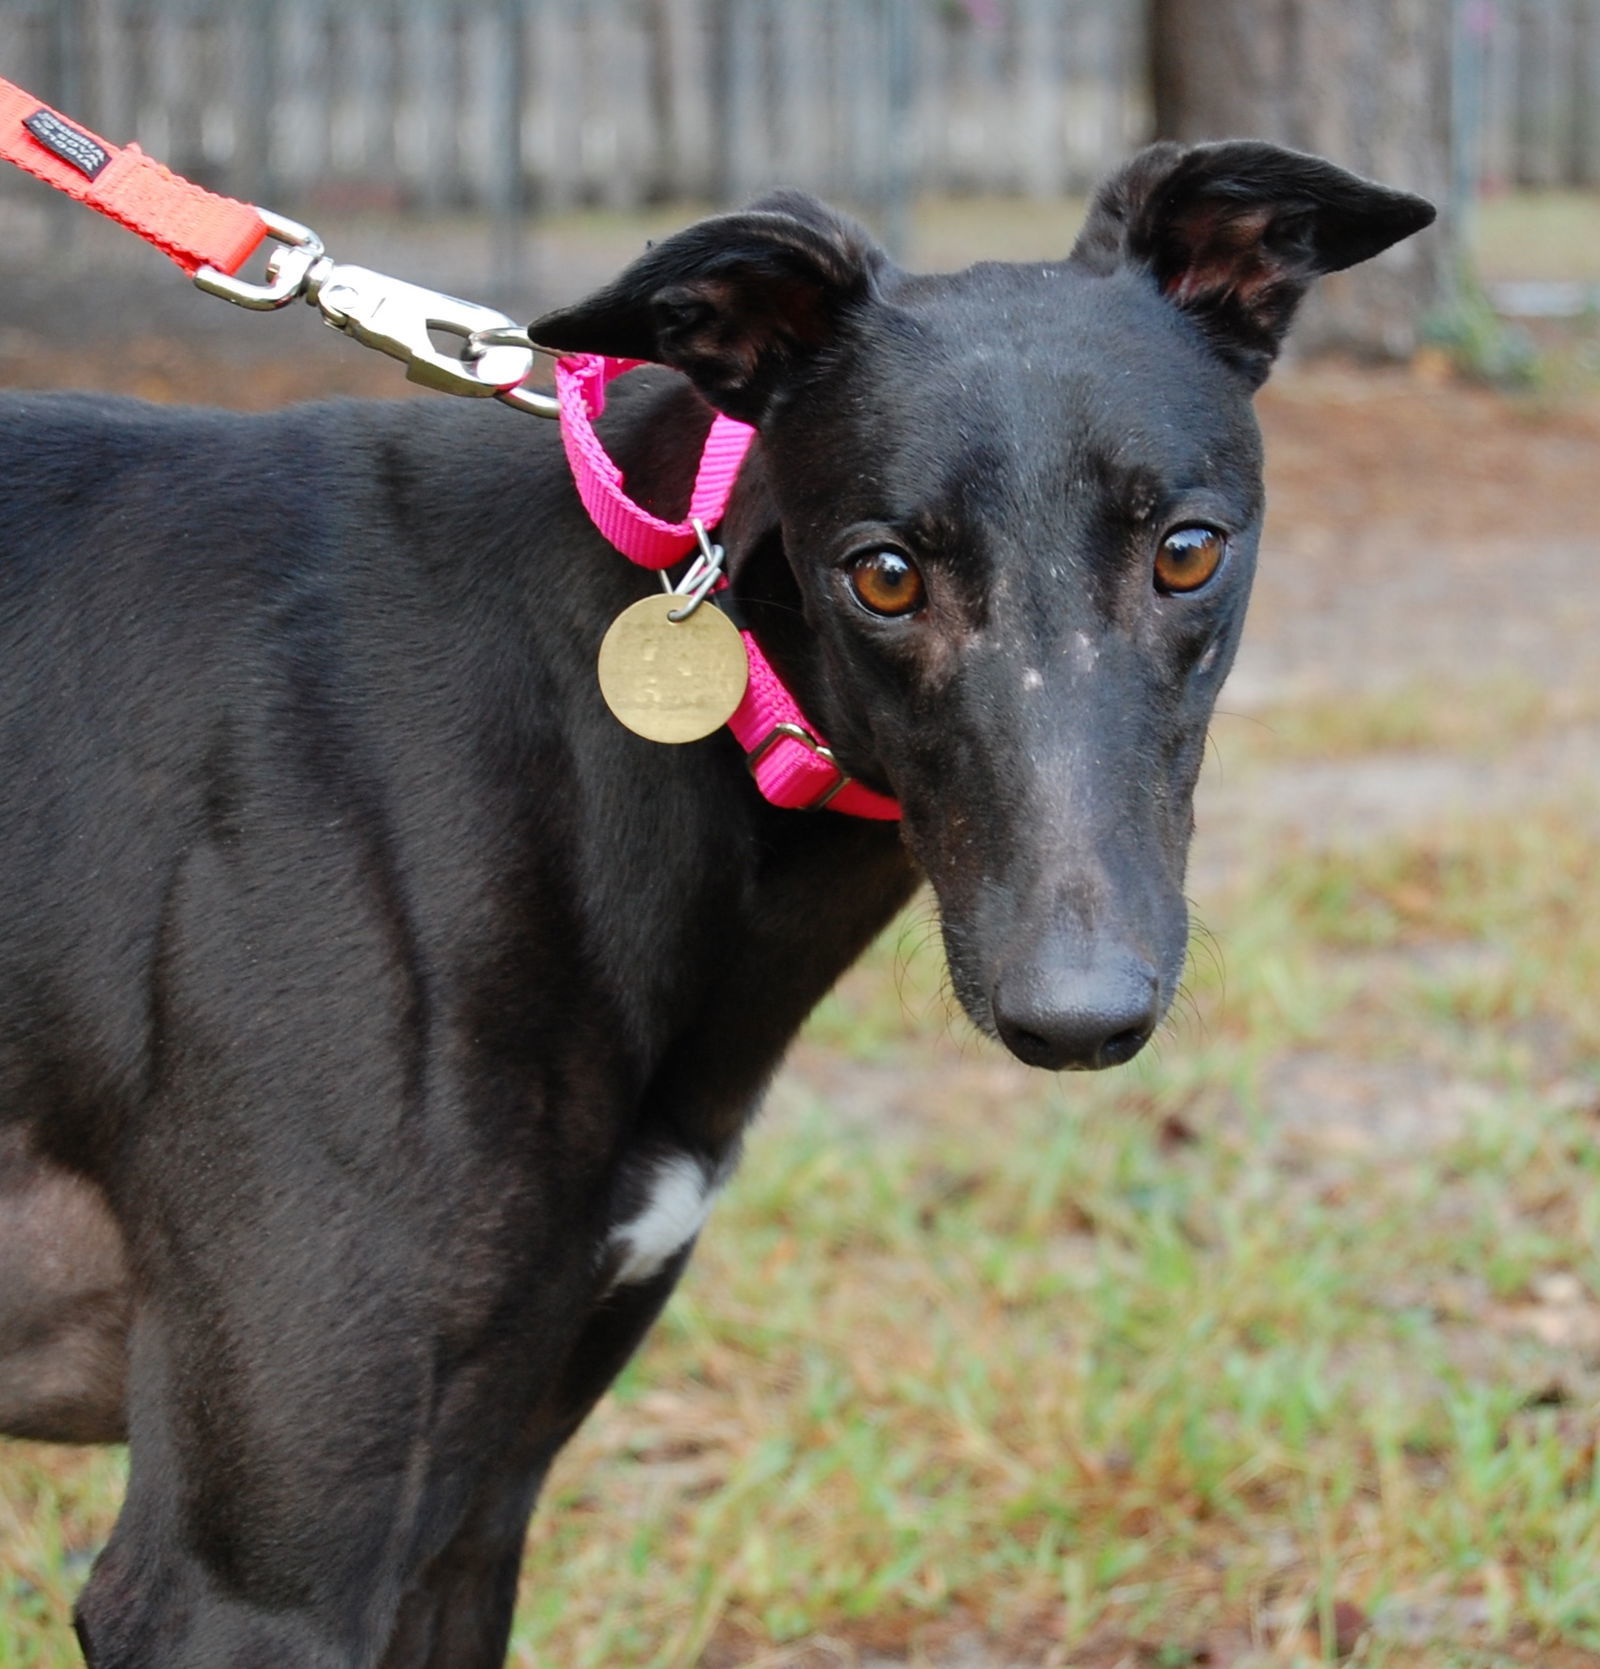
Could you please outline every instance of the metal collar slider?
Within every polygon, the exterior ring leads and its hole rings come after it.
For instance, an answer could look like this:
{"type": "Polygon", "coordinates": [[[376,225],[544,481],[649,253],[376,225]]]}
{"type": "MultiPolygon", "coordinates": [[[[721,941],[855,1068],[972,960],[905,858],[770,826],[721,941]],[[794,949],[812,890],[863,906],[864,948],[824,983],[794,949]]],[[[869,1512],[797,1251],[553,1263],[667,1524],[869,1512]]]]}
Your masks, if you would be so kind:
{"type": "Polygon", "coordinates": [[[837,774],[834,781],[825,785],[817,795],[798,808],[807,811],[818,811],[826,808],[852,780],[838,764],[833,752],[801,725],[786,721],[778,723],[746,754],[746,766],[754,776],[764,758],[781,743],[787,741],[800,745],[837,774]]]}
{"type": "Polygon", "coordinates": [[[194,275],[198,287],[244,307],[260,310],[277,309],[300,297],[315,305],[331,327],[402,362],[409,380],[439,391],[467,396],[491,396],[538,415],[559,416],[555,397],[522,387],[531,373],[537,348],[511,318],[497,310],[356,265],[332,261],[316,233],[284,217],[257,210],[278,245],[268,260],[265,285],[251,284],[206,266],[194,275]],[[434,336],[456,339],[459,345],[440,347],[434,336]]]}

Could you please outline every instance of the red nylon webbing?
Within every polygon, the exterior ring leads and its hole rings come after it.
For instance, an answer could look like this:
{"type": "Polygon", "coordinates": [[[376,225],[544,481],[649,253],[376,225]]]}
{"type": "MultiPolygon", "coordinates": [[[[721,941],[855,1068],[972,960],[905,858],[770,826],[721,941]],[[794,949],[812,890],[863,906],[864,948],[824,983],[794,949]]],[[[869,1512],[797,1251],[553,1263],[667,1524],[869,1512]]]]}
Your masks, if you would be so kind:
{"type": "Polygon", "coordinates": [[[191,276],[205,264],[230,274],[237,272],[267,234],[260,216],[250,205],[216,194],[178,176],[133,145],[118,148],[62,116],[19,87],[0,78],[0,159],[11,161],[42,180],[119,223],[162,250],[191,276]],[[38,133],[25,125],[34,120],[38,133]]]}

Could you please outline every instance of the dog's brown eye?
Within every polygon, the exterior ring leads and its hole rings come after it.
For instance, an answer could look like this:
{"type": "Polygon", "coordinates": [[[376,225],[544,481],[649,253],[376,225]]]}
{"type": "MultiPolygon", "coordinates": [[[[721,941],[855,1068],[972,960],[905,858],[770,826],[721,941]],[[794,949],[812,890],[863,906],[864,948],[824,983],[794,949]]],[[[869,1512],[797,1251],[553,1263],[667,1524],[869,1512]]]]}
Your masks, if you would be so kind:
{"type": "Polygon", "coordinates": [[[1179,594],[1195,591],[1207,583],[1219,569],[1226,553],[1227,543],[1225,535],[1216,529],[1201,524],[1177,528],[1165,536],[1156,557],[1154,571],[1157,588],[1164,593],[1179,594]]]}
{"type": "Polygon", "coordinates": [[[886,617],[905,616],[921,606],[925,593],[924,581],[915,564],[899,552],[885,549],[867,553],[855,559],[849,570],[850,582],[856,598],[871,612],[886,617]]]}

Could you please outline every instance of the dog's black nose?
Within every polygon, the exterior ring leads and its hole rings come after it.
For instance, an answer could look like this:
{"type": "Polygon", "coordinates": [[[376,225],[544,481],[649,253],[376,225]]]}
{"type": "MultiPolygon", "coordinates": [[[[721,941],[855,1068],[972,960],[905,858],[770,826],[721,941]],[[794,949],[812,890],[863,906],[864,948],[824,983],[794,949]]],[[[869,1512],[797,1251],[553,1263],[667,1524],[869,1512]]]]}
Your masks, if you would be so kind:
{"type": "Polygon", "coordinates": [[[1008,1049],[1026,1064],[1052,1070],[1094,1070],[1120,1064],[1132,1058],[1148,1040],[1161,1016],[1159,980],[1151,966],[1129,954],[1103,958],[1085,967],[1047,967],[1021,962],[1004,970],[993,992],[992,1006],[996,1029],[1008,1049]]]}

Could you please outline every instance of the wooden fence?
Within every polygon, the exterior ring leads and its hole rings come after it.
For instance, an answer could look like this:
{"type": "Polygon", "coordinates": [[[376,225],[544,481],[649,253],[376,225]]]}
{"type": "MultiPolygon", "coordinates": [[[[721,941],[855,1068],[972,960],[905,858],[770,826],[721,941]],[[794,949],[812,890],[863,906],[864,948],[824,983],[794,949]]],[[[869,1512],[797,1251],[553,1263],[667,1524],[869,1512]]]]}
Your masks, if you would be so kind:
{"type": "MultiPolygon", "coordinates": [[[[865,204],[919,190],[1052,196],[1081,186],[1143,137],[1148,124],[1138,0],[0,0],[0,70],[117,140],[133,137],[180,170],[252,201],[386,207],[628,205],[666,197],[735,200],[778,180],[865,204]]],[[[1456,0],[1481,51],[1480,157],[1486,179],[1543,185],[1600,183],[1600,0],[1456,0]]]]}
{"type": "Polygon", "coordinates": [[[1479,53],[1482,65],[1482,104],[1478,149],[1484,183],[1493,187],[1600,187],[1600,0],[1457,0],[1464,13],[1464,33],[1479,53]]]}

